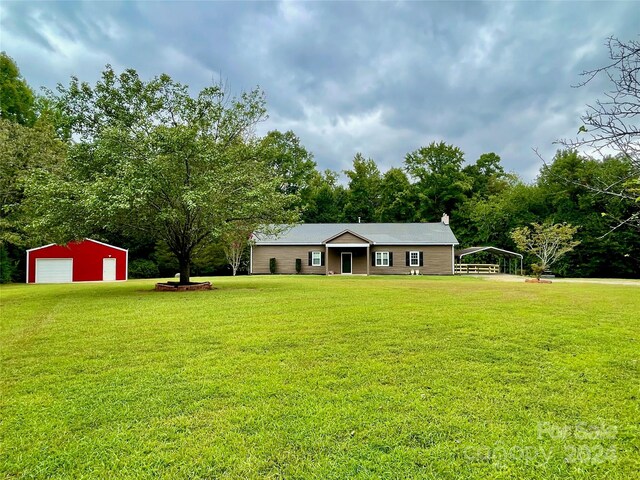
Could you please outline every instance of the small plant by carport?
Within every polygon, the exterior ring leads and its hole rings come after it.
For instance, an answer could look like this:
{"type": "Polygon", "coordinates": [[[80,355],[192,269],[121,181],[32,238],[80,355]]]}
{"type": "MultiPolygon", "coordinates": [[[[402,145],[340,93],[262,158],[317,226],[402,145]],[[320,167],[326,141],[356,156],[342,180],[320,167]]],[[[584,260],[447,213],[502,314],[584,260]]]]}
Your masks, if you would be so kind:
{"type": "Polygon", "coordinates": [[[533,273],[538,283],[542,274],[546,270],[560,258],[565,254],[573,250],[580,242],[572,240],[578,228],[566,223],[558,224],[542,223],[544,224],[532,223],[531,228],[528,226],[517,228],[511,232],[511,237],[521,251],[528,253],[538,258],[539,262],[531,265],[533,273]]]}

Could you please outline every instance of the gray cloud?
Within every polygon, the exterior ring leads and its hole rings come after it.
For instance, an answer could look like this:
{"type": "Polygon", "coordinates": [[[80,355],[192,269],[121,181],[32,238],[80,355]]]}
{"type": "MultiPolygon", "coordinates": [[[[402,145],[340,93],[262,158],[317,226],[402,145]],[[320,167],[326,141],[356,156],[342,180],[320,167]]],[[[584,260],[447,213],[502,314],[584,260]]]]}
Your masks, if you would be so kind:
{"type": "Polygon", "coordinates": [[[458,145],[472,162],[483,152],[496,151],[508,168],[531,180],[540,164],[531,149],[537,147],[547,158],[554,154],[553,140],[575,134],[585,104],[600,96],[607,86],[602,80],[580,89],[571,89],[581,71],[606,62],[605,38],[612,35],[625,39],[637,38],[637,9],[633,3],[433,2],[330,3],[326,2],[144,2],[48,3],[4,1],[0,6],[0,47],[14,57],[30,85],[52,87],[73,75],[94,82],[107,62],[120,69],[132,67],[147,77],[164,72],[197,90],[221,77],[237,92],[259,84],[266,92],[271,118],[260,127],[261,133],[271,129],[293,129],[315,155],[320,168],[346,169],[357,151],[375,159],[383,169],[400,165],[406,153],[436,140],[458,145]]]}

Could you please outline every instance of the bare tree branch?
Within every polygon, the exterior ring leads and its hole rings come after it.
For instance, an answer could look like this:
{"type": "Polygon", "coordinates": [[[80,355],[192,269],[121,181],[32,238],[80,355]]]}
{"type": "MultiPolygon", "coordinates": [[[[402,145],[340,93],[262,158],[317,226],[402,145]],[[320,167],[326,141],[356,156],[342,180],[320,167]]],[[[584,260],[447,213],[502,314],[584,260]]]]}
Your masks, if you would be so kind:
{"type": "MultiPolygon", "coordinates": [[[[640,227],[640,120],[640,83],[638,76],[640,69],[640,40],[624,42],[610,36],[606,43],[609,53],[610,62],[601,67],[590,70],[586,70],[581,73],[582,80],[572,87],[577,88],[585,86],[596,78],[603,76],[609,80],[612,90],[603,93],[604,97],[587,106],[586,112],[580,117],[583,124],[579,129],[576,137],[572,139],[561,139],[554,143],[569,149],[578,151],[591,158],[601,160],[615,155],[631,162],[631,173],[607,184],[579,182],[569,179],[562,179],[568,183],[581,186],[595,193],[612,196],[631,201],[636,209],[626,218],[618,219],[616,224],[611,227],[612,231],[624,226],[640,227]]],[[[548,166],[540,154],[536,151],[539,158],[548,166]]]]}

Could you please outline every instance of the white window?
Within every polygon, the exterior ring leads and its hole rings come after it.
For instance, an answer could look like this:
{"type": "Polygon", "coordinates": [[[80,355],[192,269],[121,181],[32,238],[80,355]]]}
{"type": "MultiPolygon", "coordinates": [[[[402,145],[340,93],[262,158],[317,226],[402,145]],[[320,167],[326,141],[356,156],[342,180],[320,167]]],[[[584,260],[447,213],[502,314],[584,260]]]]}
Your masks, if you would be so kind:
{"type": "Polygon", "coordinates": [[[320,251],[313,251],[312,254],[312,266],[321,266],[321,257],[322,255],[320,251]]]}
{"type": "Polygon", "coordinates": [[[411,251],[409,255],[409,259],[410,261],[409,266],[415,267],[416,266],[420,266],[419,263],[419,252],[417,251],[411,251]]]}
{"type": "Polygon", "coordinates": [[[389,252],[376,252],[375,255],[375,265],[378,266],[389,266],[389,252]]]}

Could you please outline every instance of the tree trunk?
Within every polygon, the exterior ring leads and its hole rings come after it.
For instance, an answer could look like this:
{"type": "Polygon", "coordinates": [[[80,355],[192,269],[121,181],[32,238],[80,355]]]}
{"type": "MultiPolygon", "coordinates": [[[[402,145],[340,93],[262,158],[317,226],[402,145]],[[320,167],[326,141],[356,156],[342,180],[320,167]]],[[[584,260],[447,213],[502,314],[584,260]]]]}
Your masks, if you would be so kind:
{"type": "Polygon", "coordinates": [[[190,258],[184,258],[180,257],[179,260],[179,273],[180,275],[179,284],[186,285],[190,283],[190,258]]]}

